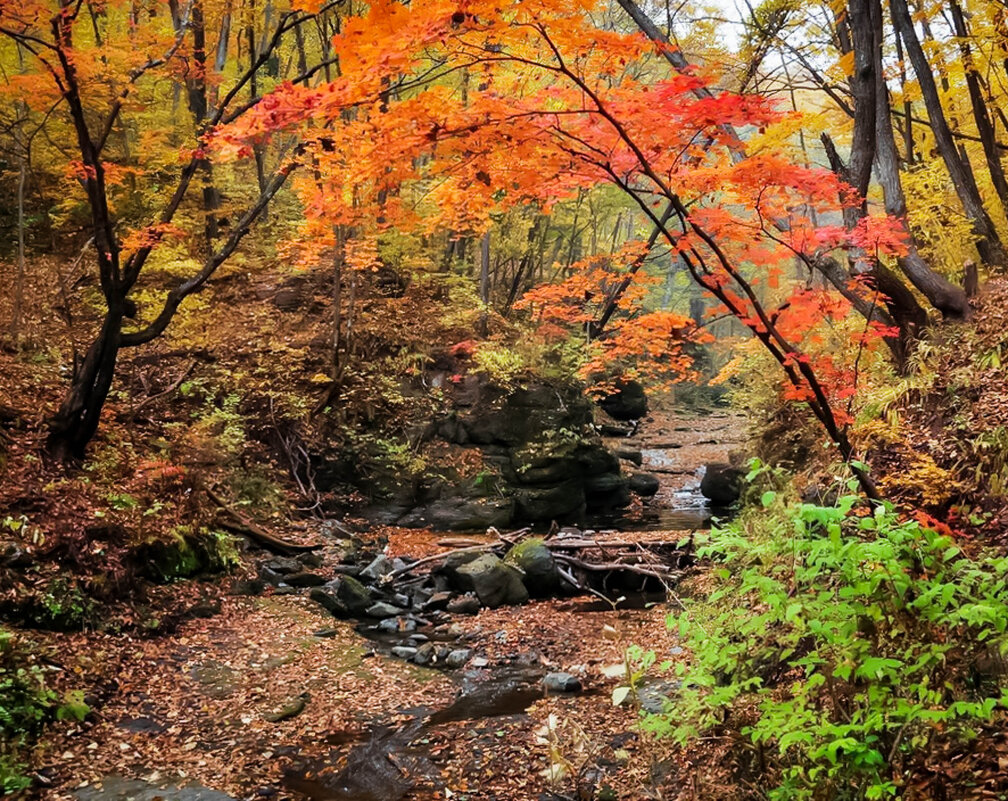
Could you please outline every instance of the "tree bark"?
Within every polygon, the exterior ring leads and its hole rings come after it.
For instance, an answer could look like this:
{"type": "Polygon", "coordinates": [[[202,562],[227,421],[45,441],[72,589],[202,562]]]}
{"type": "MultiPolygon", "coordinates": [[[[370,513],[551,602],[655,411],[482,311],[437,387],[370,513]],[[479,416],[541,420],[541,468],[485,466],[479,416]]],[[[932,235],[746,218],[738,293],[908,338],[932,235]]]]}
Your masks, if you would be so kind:
{"type": "Polygon", "coordinates": [[[944,113],[934,76],[913,24],[906,0],[890,0],[890,8],[894,29],[903,42],[915,72],[937,145],[964,209],[971,221],[977,239],[976,246],[981,259],[989,266],[1004,269],[1008,263],[1003,245],[990,217],[983,205],[971,168],[961,157],[944,113]]]}
{"type": "MultiPolygon", "coordinates": [[[[873,63],[875,142],[874,162],[878,179],[883,189],[884,205],[887,214],[902,221],[908,233],[906,200],[899,173],[899,156],[896,146],[889,96],[882,63],[883,15],[880,0],[870,0],[870,20],[873,44],[871,49],[873,63]]],[[[931,268],[920,255],[911,234],[906,255],[898,259],[899,268],[907,278],[943,316],[960,319],[967,317],[970,310],[964,291],[931,268]]],[[[915,325],[922,329],[927,320],[922,310],[909,319],[916,319],[915,325]]],[[[918,330],[912,332],[913,336],[920,334],[918,330]]],[[[912,295],[905,293],[911,300],[912,295]]]]}
{"type": "Polygon", "coordinates": [[[957,0],[948,0],[955,33],[959,40],[959,47],[975,123],[982,145],[991,180],[1004,212],[1008,215],[1008,184],[995,140],[994,128],[987,107],[979,76],[968,40],[969,32],[963,12],[957,0]]]}

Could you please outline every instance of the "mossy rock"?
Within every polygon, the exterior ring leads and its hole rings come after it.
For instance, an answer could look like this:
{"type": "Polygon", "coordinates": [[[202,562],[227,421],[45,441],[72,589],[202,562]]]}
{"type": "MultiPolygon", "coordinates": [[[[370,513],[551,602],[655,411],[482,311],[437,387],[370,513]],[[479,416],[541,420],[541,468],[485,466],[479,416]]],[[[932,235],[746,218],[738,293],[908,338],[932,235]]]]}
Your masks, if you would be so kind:
{"type": "Polygon", "coordinates": [[[554,592],[559,585],[559,578],[554,557],[542,538],[528,538],[513,546],[505,556],[505,563],[517,567],[523,574],[523,583],[531,596],[547,596],[554,592]]]}
{"type": "Polygon", "coordinates": [[[194,576],[200,573],[223,572],[235,566],[239,562],[238,552],[233,538],[225,533],[204,528],[194,529],[188,526],[178,526],[163,537],[150,537],[136,549],[135,558],[143,574],[154,581],[165,583],[194,576]]]}

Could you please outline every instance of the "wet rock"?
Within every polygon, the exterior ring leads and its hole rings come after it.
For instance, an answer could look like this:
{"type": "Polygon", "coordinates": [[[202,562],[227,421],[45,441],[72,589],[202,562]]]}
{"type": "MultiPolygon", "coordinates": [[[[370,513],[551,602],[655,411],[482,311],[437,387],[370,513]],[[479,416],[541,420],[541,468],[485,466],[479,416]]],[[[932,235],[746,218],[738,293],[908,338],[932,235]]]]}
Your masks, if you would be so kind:
{"type": "Polygon", "coordinates": [[[319,604],[334,616],[342,618],[348,616],[349,612],[348,608],[340,601],[334,588],[324,587],[316,587],[311,590],[309,594],[309,598],[319,604]]]}
{"type": "Polygon", "coordinates": [[[324,563],[324,557],[318,553],[312,552],[306,552],[297,557],[298,561],[307,568],[320,568],[324,563]]]}
{"type": "Polygon", "coordinates": [[[417,648],[406,646],[394,646],[391,650],[392,655],[397,658],[408,661],[413,659],[417,653],[417,648]]]}
{"type": "Polygon", "coordinates": [[[511,547],[505,558],[505,562],[518,568],[523,573],[522,580],[530,596],[549,596],[558,586],[559,578],[554,558],[552,553],[541,538],[529,538],[511,547]]]}
{"type": "Polygon", "coordinates": [[[542,488],[523,489],[516,494],[517,513],[522,519],[537,521],[559,519],[581,513],[585,507],[585,491],[583,479],[576,476],[558,485],[542,488]]]}
{"type": "Polygon", "coordinates": [[[359,573],[359,577],[368,581],[375,581],[386,575],[394,570],[392,562],[389,558],[383,555],[379,555],[359,573]]]}
{"type": "Polygon", "coordinates": [[[395,617],[403,613],[403,609],[384,602],[376,602],[368,607],[365,612],[367,616],[375,618],[388,618],[395,617]]]}
{"type": "Polygon", "coordinates": [[[343,576],[319,587],[312,588],[309,594],[310,598],[320,604],[336,617],[346,617],[352,614],[360,614],[365,612],[374,602],[369,592],[358,580],[349,576],[343,576]]]}
{"type": "Polygon", "coordinates": [[[267,584],[275,587],[283,583],[284,583],[284,575],[264,565],[259,567],[258,575],[259,579],[263,581],[267,584]]]}
{"type": "Polygon", "coordinates": [[[394,617],[383,618],[376,628],[387,633],[408,633],[416,630],[417,626],[416,620],[412,618],[394,617]]]}
{"type": "Polygon", "coordinates": [[[659,480],[656,476],[646,473],[634,473],[630,477],[628,482],[630,491],[642,497],[651,497],[655,495],[660,488],[660,484],[659,480]]]}
{"type": "Polygon", "coordinates": [[[451,651],[444,657],[444,661],[447,667],[455,669],[463,667],[470,659],[472,655],[471,649],[456,649],[451,651]]]}
{"type": "Polygon", "coordinates": [[[625,507],[630,503],[630,493],[627,480],[617,472],[592,476],[585,481],[585,488],[586,504],[589,511],[600,512],[605,512],[625,507]]]}
{"type": "Polygon", "coordinates": [[[427,642],[419,646],[416,650],[413,660],[417,665],[427,665],[433,663],[436,658],[436,647],[431,643],[427,642]]]}
{"type": "Polygon", "coordinates": [[[449,591],[442,591],[435,593],[422,603],[421,607],[424,611],[439,610],[446,609],[454,597],[454,594],[449,591]]]}
{"type": "Polygon", "coordinates": [[[638,381],[619,381],[616,385],[616,390],[599,401],[599,405],[611,418],[622,421],[637,420],[642,418],[647,414],[648,408],[646,393],[643,386],[638,381]]]}
{"type": "Polygon", "coordinates": [[[730,506],[739,500],[742,492],[744,472],[739,468],[726,463],[711,463],[706,466],[700,487],[700,492],[716,506],[730,506]]]}
{"type": "Polygon", "coordinates": [[[627,447],[620,447],[615,450],[615,454],[617,458],[628,461],[638,466],[641,466],[643,462],[643,456],[641,450],[627,447]]]}
{"type": "Polygon", "coordinates": [[[296,558],[280,557],[276,557],[266,562],[262,566],[282,575],[300,572],[304,569],[303,564],[296,558]]]}
{"type": "Polygon", "coordinates": [[[410,600],[408,596],[402,593],[396,593],[393,597],[393,602],[397,605],[401,607],[406,608],[410,606],[410,600]]]}
{"type": "Polygon", "coordinates": [[[542,681],[543,686],[548,692],[561,693],[575,693],[581,690],[581,683],[578,678],[569,673],[561,672],[553,672],[546,674],[542,681]]]}
{"type": "Polygon", "coordinates": [[[493,554],[485,554],[457,570],[457,577],[462,589],[475,592],[481,603],[486,606],[492,608],[507,604],[518,604],[526,602],[529,596],[518,571],[503,562],[493,554]]]}
{"type": "MultiPolygon", "coordinates": [[[[371,594],[361,582],[352,576],[343,576],[335,582],[337,596],[344,605],[353,613],[363,612],[372,602],[371,594]]],[[[326,586],[331,586],[332,582],[326,586]]]]}
{"type": "Polygon", "coordinates": [[[467,594],[456,598],[447,604],[447,611],[454,614],[476,614],[482,609],[482,604],[478,598],[470,594],[467,594]]]}
{"type": "Polygon", "coordinates": [[[396,521],[398,525],[406,527],[429,527],[450,530],[482,530],[491,526],[498,527],[506,527],[513,521],[515,510],[515,503],[513,499],[492,498],[449,498],[432,502],[418,507],[396,521]]]}
{"type": "Polygon", "coordinates": [[[330,580],[321,575],[307,571],[302,571],[289,574],[284,579],[287,584],[293,587],[305,588],[325,585],[330,580]]]}

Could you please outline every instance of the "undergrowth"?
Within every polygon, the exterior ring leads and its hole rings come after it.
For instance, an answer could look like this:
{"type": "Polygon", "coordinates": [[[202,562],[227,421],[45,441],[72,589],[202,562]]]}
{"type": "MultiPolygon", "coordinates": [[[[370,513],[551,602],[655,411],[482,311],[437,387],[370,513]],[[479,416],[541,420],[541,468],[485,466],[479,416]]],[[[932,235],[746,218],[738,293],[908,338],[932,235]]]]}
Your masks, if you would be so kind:
{"type": "Polygon", "coordinates": [[[760,506],[698,538],[698,556],[711,563],[719,586],[706,600],[669,619],[692,654],[691,664],[677,666],[683,684],[667,714],[646,717],[645,727],[687,745],[708,735],[734,737],[762,769],[756,770],[757,795],[773,799],[875,799],[897,797],[937,740],[975,738],[1008,708],[1005,658],[1008,652],[1008,559],[990,550],[967,556],[954,540],[904,518],[887,504],[868,511],[853,494],[841,497],[832,506],[788,502],[769,490],[760,506]]]}
{"type": "Polygon", "coordinates": [[[24,775],[23,752],[41,733],[45,725],[55,719],[71,719],[82,720],[90,712],[80,691],[70,691],[61,697],[46,681],[45,674],[36,654],[12,633],[0,627],[0,794],[14,793],[29,788],[32,780],[24,775]]]}

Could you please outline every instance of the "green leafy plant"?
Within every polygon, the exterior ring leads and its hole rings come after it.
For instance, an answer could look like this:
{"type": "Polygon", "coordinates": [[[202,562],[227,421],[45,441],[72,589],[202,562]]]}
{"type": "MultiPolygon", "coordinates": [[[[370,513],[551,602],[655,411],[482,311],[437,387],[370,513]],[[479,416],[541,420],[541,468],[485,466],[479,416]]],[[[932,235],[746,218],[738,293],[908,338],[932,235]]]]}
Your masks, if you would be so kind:
{"type": "Polygon", "coordinates": [[[68,691],[61,700],[58,694],[46,684],[44,669],[39,665],[37,655],[23,642],[18,640],[12,632],[0,628],[0,794],[12,793],[27,789],[31,784],[31,779],[24,775],[24,768],[21,762],[21,750],[39,736],[44,726],[54,719],[82,721],[90,711],[81,691],[68,691]]]}
{"type": "Polygon", "coordinates": [[[841,497],[833,506],[786,504],[768,493],[762,507],[697,539],[699,556],[714,563],[720,586],[706,601],[668,618],[693,654],[692,664],[676,666],[684,684],[668,715],[647,717],[645,726],[686,743],[711,730],[726,727],[726,720],[762,756],[766,796],[775,799],[873,799],[897,796],[904,770],[939,737],[973,737],[1008,705],[1004,662],[1008,647],[1008,559],[997,553],[966,556],[952,539],[901,517],[885,504],[865,514],[854,496],[841,497]]]}

